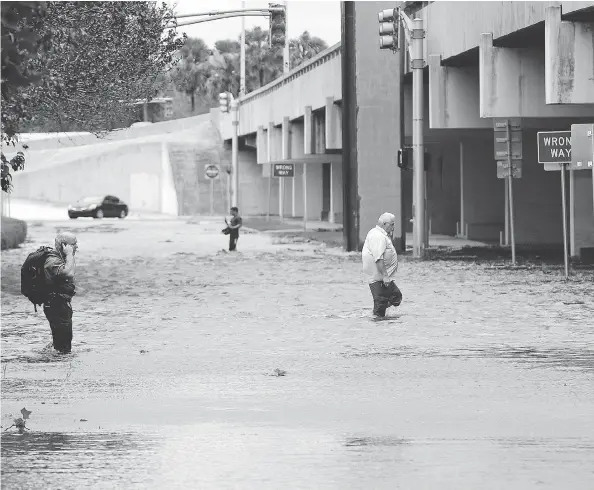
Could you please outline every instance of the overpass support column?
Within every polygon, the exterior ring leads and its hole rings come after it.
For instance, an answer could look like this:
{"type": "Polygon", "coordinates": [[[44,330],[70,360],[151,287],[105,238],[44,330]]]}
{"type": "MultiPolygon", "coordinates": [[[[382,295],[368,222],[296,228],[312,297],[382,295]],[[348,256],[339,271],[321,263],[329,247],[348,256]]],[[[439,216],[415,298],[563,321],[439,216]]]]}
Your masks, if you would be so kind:
{"type": "MultiPolygon", "coordinates": [[[[304,155],[309,155],[313,154],[314,145],[313,132],[313,121],[312,106],[306,106],[304,112],[304,155]]],[[[307,230],[307,164],[303,163],[303,181],[302,185],[303,189],[303,221],[304,229],[307,230]]]]}
{"type": "MultiPolygon", "coordinates": [[[[286,115],[283,119],[282,128],[282,160],[288,160],[291,158],[290,145],[290,119],[286,115]]],[[[284,219],[284,207],[286,198],[285,194],[286,190],[285,182],[286,178],[279,177],[279,184],[280,188],[279,193],[279,214],[281,221],[284,219]]]]}
{"type": "Polygon", "coordinates": [[[401,251],[401,215],[403,211],[401,200],[401,170],[397,167],[398,150],[402,145],[400,134],[400,83],[398,59],[379,49],[377,41],[377,22],[378,2],[342,2],[342,135],[343,223],[346,249],[350,251],[359,250],[369,230],[374,227],[379,216],[384,212],[392,212],[396,217],[394,236],[395,247],[401,251]]]}
{"type": "MultiPolygon", "coordinates": [[[[480,115],[484,118],[490,117],[513,118],[562,118],[591,117],[592,113],[591,108],[584,106],[573,106],[564,104],[552,105],[547,105],[545,98],[545,58],[540,48],[517,48],[493,47],[493,33],[485,33],[481,35],[479,50],[480,88],[480,115]]],[[[593,103],[594,95],[589,94],[593,103]]]]}
{"type": "Polygon", "coordinates": [[[561,6],[555,6],[546,8],[545,19],[545,80],[546,104],[590,104],[594,103],[594,41],[594,23],[590,22],[568,21],[561,21],[561,6]]]}

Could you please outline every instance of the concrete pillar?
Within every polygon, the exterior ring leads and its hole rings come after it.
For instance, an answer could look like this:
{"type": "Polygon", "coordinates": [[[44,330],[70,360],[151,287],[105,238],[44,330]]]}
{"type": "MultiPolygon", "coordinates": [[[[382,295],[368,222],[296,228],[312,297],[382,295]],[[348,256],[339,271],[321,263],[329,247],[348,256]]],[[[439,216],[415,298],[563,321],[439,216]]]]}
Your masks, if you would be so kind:
{"type": "Polygon", "coordinates": [[[267,154],[267,133],[263,125],[257,127],[256,141],[256,145],[257,163],[262,165],[268,161],[267,154]]]}
{"type": "Polygon", "coordinates": [[[342,148],[342,121],[340,108],[334,102],[334,97],[327,97],[325,107],[325,149],[331,152],[339,150],[342,148]]]}
{"type": "MultiPolygon", "coordinates": [[[[303,151],[304,155],[311,155],[314,149],[313,130],[313,126],[314,120],[311,106],[306,106],[304,112],[303,137],[303,151]]],[[[303,168],[302,182],[303,196],[303,216],[304,228],[307,229],[308,210],[307,187],[307,164],[303,163],[303,168]]]]}
{"type": "Polygon", "coordinates": [[[282,155],[281,134],[281,130],[275,126],[273,122],[269,122],[267,134],[267,155],[268,169],[268,209],[267,213],[269,216],[272,212],[274,199],[276,191],[276,187],[279,179],[274,178],[272,174],[272,167],[271,162],[280,160],[282,155]]]}
{"type": "Polygon", "coordinates": [[[553,6],[547,8],[545,12],[545,88],[547,104],[594,104],[594,23],[587,23],[561,20],[562,6],[553,6]]]}
{"type": "MultiPolygon", "coordinates": [[[[350,203],[350,207],[343,210],[351,214],[348,218],[344,217],[344,222],[357,233],[358,239],[357,250],[361,247],[367,233],[376,223],[379,216],[384,212],[390,212],[397,216],[394,237],[401,237],[401,172],[397,165],[397,153],[401,146],[400,129],[400,94],[398,64],[397,59],[385,51],[378,49],[378,11],[389,6],[381,7],[377,2],[343,2],[350,7],[344,10],[345,27],[352,10],[356,35],[352,49],[352,58],[346,59],[343,74],[343,109],[348,114],[345,119],[350,141],[344,141],[344,146],[349,145],[348,158],[343,167],[343,178],[347,178],[345,188],[348,192],[345,201],[350,203]],[[357,171],[350,172],[355,158],[357,171]],[[356,193],[351,180],[356,179],[356,193]],[[355,65],[350,71],[345,68],[355,65]]],[[[342,49],[351,54],[350,44],[344,35],[342,49]]],[[[395,245],[400,250],[400,243],[395,245]]]]}
{"type": "Polygon", "coordinates": [[[545,54],[544,49],[536,48],[513,48],[493,47],[493,33],[481,33],[479,51],[480,87],[480,117],[493,117],[550,118],[573,117],[591,117],[592,109],[587,107],[559,105],[554,106],[545,104],[545,54]]]}
{"type": "Polygon", "coordinates": [[[479,111],[480,106],[479,101],[479,66],[457,67],[441,66],[441,55],[429,55],[429,127],[433,129],[478,128],[489,128],[493,125],[489,119],[480,118],[479,111]]]}
{"type": "MultiPolygon", "coordinates": [[[[291,158],[290,145],[290,128],[291,124],[288,116],[283,117],[282,130],[282,160],[288,160],[291,158]]],[[[284,215],[285,205],[287,200],[286,197],[287,186],[285,182],[287,178],[279,178],[280,191],[279,194],[279,215],[282,221],[284,215]]]]}

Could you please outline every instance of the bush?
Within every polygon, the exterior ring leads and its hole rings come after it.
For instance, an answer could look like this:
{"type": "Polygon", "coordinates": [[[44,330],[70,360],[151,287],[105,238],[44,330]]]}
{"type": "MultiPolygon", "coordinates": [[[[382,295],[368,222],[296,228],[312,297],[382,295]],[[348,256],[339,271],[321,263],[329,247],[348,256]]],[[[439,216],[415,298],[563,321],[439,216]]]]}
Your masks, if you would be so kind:
{"type": "Polygon", "coordinates": [[[25,222],[17,219],[1,216],[1,250],[16,248],[25,241],[27,233],[27,226],[25,222]]]}

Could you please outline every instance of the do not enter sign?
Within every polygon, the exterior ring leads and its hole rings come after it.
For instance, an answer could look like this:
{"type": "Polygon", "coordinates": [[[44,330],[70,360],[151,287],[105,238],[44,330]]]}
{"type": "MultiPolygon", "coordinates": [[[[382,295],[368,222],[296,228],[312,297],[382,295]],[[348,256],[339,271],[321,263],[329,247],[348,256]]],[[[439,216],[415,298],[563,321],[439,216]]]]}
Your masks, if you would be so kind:
{"type": "Polygon", "coordinates": [[[207,164],[209,165],[205,165],[205,176],[210,179],[214,179],[218,178],[220,171],[219,166],[215,164],[207,164]]]}

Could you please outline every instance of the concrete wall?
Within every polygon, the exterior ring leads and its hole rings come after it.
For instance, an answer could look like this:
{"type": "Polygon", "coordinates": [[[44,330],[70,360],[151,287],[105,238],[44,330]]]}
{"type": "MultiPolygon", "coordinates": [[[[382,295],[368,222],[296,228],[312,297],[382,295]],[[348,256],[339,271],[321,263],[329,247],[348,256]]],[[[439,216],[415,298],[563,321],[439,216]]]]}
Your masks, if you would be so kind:
{"type": "Polygon", "coordinates": [[[59,203],[66,203],[76,201],[82,197],[109,194],[116,195],[129,204],[132,209],[160,212],[162,207],[161,195],[164,182],[170,182],[163,178],[162,161],[162,144],[127,145],[127,152],[104,153],[78,161],[74,161],[51,167],[30,172],[18,172],[14,174],[13,181],[14,187],[13,196],[19,198],[41,200],[59,203]]]}
{"type": "MultiPolygon", "coordinates": [[[[397,65],[393,56],[389,53],[378,49],[378,26],[377,13],[383,9],[394,7],[392,2],[355,2],[355,15],[356,43],[355,47],[356,65],[358,191],[360,200],[359,215],[359,242],[363,242],[367,233],[376,223],[379,216],[384,212],[390,212],[399,217],[401,212],[400,195],[400,170],[397,166],[397,151],[400,146],[398,126],[399,120],[399,96],[394,82],[397,78],[397,65]]],[[[400,236],[400,223],[398,219],[394,236],[400,236]]]]}

